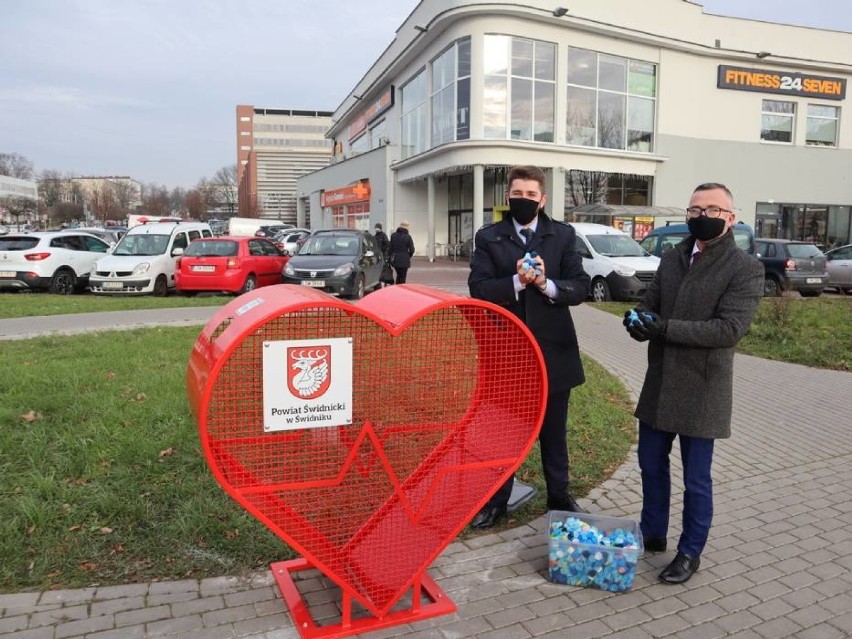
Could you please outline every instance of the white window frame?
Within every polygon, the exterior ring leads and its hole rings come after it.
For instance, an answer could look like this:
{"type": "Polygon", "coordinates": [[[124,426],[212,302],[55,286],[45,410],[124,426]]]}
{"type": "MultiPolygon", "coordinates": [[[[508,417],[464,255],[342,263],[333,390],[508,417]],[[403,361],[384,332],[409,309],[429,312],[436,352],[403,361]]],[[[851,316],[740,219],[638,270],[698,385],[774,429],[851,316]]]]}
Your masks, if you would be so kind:
{"type": "Polygon", "coordinates": [[[806,146],[829,148],[835,148],[838,146],[840,121],[840,107],[836,105],[832,105],[808,103],[807,106],[806,117],[805,140],[806,146]],[[816,120],[835,121],[835,135],[833,143],[829,144],[823,144],[809,141],[808,136],[808,124],[811,119],[816,120]],[[836,116],[832,117],[817,115],[810,115],[810,107],[833,108],[836,116]]]}
{"type": "Polygon", "coordinates": [[[656,146],[659,83],[659,65],[651,61],[627,57],[580,47],[569,46],[564,55],[569,57],[571,49],[580,50],[595,54],[595,61],[597,70],[595,87],[568,82],[566,72],[565,95],[566,102],[565,123],[565,143],[572,146],[579,146],[585,148],[602,148],[615,151],[625,151],[633,153],[653,153],[656,146]],[[595,97],[594,110],[594,144],[590,146],[567,141],[568,125],[567,99],[569,87],[594,92],[595,97]],[[622,128],[622,147],[603,147],[599,145],[600,137],[600,102],[601,94],[606,94],[623,96],[624,102],[622,128]],[[650,102],[652,107],[652,124],[650,148],[646,150],[629,148],[629,141],[631,106],[631,98],[650,102]],[[600,83],[601,56],[609,58],[623,60],[625,65],[625,86],[623,91],[601,88],[600,83]],[[630,84],[631,63],[635,63],[651,65],[654,70],[654,91],[652,96],[631,92],[630,84]]]}
{"type": "Polygon", "coordinates": [[[797,103],[789,100],[762,99],[761,106],[760,139],[762,144],[794,145],[796,137],[796,127],[797,103]],[[788,118],[791,120],[791,132],[790,141],[765,139],[763,136],[764,127],[763,122],[765,116],[788,118]],[[793,107],[792,113],[779,112],[766,110],[765,106],[768,102],[791,104],[793,107]]]}
{"type": "MultiPolygon", "coordinates": [[[[504,119],[504,132],[502,137],[492,137],[485,135],[486,139],[501,139],[533,142],[545,144],[552,144],[556,142],[557,97],[556,93],[558,85],[557,76],[559,65],[559,47],[557,43],[546,40],[498,33],[488,33],[484,37],[504,37],[508,39],[505,82],[506,92],[504,119]],[[528,138],[520,137],[516,138],[512,136],[512,126],[513,84],[515,79],[530,81],[532,89],[529,130],[532,136],[528,138]],[[553,134],[554,140],[548,141],[535,140],[536,110],[536,97],[535,89],[538,82],[552,85],[553,134]],[[513,73],[512,62],[513,43],[517,40],[531,42],[533,53],[530,76],[522,76],[513,73]],[[536,54],[539,43],[554,46],[554,75],[553,79],[547,79],[537,78],[535,74],[536,54]]],[[[490,77],[503,77],[496,74],[486,74],[490,77]]]]}

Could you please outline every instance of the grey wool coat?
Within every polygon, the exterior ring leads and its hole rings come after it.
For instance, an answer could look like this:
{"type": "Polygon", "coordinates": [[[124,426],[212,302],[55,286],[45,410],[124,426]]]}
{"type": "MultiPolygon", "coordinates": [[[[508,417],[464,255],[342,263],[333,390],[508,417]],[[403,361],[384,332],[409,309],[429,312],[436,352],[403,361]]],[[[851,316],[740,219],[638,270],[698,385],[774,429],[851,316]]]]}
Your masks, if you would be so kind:
{"type": "Polygon", "coordinates": [[[689,236],[663,256],[652,283],[637,308],[654,312],[668,322],[665,339],[648,341],[648,367],[635,416],[655,429],[701,438],[728,438],[731,434],[734,347],[747,331],[763,294],[764,268],[760,262],[736,246],[731,230],[707,244],[700,260],[690,269],[689,263],[695,239],[689,236]]]}

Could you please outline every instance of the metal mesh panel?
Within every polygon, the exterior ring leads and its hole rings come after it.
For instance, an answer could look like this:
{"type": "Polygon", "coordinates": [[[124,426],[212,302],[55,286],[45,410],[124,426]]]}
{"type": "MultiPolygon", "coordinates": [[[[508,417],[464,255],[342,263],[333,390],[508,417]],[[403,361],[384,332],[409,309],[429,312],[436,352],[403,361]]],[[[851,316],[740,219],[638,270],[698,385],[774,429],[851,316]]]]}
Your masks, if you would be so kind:
{"type": "Polygon", "coordinates": [[[347,308],[317,308],[281,314],[242,336],[213,380],[208,403],[198,411],[205,416],[209,463],[217,469],[224,487],[279,535],[377,614],[389,609],[416,576],[438,554],[498,486],[533,441],[542,409],[545,385],[539,352],[515,321],[485,305],[459,304],[423,315],[396,337],[370,318],[347,308]],[[267,341],[345,337],[353,339],[353,424],[346,426],[263,433],[263,343],[267,341]]]}

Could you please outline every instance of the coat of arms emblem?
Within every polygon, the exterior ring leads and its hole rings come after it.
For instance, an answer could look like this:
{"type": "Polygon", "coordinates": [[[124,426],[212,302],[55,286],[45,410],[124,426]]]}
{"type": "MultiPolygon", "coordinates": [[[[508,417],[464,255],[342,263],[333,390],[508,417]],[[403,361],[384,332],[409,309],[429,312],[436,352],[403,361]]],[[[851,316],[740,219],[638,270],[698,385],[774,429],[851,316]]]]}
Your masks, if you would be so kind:
{"type": "Polygon", "coordinates": [[[329,345],[319,347],[296,347],[287,349],[287,357],[289,364],[287,378],[288,388],[293,396],[307,400],[315,399],[323,395],[329,388],[331,381],[331,350],[329,345]]]}

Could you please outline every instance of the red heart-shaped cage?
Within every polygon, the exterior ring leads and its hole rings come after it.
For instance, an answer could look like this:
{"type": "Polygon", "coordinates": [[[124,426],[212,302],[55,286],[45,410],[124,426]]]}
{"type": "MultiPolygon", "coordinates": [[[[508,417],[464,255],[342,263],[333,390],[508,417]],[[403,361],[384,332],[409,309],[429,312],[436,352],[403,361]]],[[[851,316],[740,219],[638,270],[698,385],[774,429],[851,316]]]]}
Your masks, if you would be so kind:
{"type": "Polygon", "coordinates": [[[227,303],[205,326],[192,349],[187,374],[188,392],[206,459],[219,484],[240,504],[376,616],[383,616],[454,538],[525,458],[538,435],[546,399],[546,376],[542,354],[527,328],[512,314],[492,304],[417,285],[388,286],[353,305],[306,287],[279,285],[256,290],[227,303]],[[352,338],[352,424],[343,426],[264,432],[262,346],[269,341],[352,338]]]}

